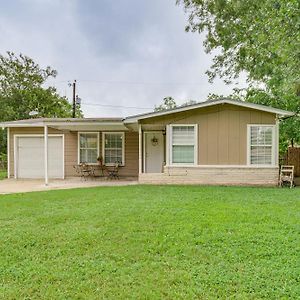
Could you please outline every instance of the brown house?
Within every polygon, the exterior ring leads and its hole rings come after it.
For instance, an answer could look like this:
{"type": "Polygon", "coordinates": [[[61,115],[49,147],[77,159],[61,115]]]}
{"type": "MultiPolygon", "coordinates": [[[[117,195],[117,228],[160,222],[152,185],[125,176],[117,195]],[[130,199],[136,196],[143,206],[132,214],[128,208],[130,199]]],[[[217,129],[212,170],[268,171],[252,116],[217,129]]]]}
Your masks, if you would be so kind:
{"type": "Polygon", "coordinates": [[[150,113],[124,118],[49,119],[31,119],[2,123],[0,126],[8,128],[8,176],[16,178],[45,178],[46,185],[49,178],[63,178],[77,175],[73,166],[81,163],[98,164],[97,158],[101,156],[105,165],[109,166],[118,161],[121,166],[119,175],[138,177],[139,183],[170,184],[213,184],[236,185],[276,185],[278,180],[278,140],[280,119],[294,115],[290,112],[255,104],[227,99],[210,101],[166,111],[150,113]]]}

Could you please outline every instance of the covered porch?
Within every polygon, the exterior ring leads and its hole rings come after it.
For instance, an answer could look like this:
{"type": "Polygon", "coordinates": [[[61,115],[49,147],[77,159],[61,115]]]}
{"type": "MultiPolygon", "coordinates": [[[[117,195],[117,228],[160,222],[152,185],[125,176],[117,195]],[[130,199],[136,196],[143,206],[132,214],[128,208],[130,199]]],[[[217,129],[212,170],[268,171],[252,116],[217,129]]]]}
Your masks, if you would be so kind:
{"type": "Polygon", "coordinates": [[[116,154],[120,155],[120,163],[119,174],[120,180],[126,180],[127,177],[138,177],[138,133],[130,130],[124,125],[121,118],[99,118],[95,119],[39,119],[15,121],[3,124],[7,129],[8,141],[7,145],[8,161],[7,176],[18,180],[29,179],[43,179],[46,186],[53,181],[77,176],[81,176],[76,167],[83,163],[97,171],[92,174],[98,177],[94,180],[103,180],[101,176],[108,177],[109,171],[114,168],[114,164],[104,161],[106,173],[100,170],[100,159],[104,157],[116,161],[112,154],[116,154]],[[108,149],[111,142],[118,143],[118,149],[108,149]]]}

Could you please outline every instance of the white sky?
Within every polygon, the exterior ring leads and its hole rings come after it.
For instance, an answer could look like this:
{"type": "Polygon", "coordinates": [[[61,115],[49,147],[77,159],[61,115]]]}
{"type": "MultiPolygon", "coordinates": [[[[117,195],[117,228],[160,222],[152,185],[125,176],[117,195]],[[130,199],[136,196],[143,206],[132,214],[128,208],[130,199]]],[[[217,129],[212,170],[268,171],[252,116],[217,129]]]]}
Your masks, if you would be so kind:
{"type": "Polygon", "coordinates": [[[72,92],[67,81],[78,80],[78,93],[83,103],[82,107],[85,117],[125,116],[148,111],[162,102],[163,97],[172,96],[179,104],[189,100],[204,101],[209,93],[228,95],[235,86],[228,86],[219,79],[210,85],[205,72],[211,64],[211,56],[205,54],[202,43],[203,37],[196,33],[186,33],[187,18],[182,7],[175,5],[175,0],[121,0],[117,1],[105,0],[88,0],[84,1],[74,0],[12,0],[0,2],[0,52],[12,51],[30,56],[43,67],[49,65],[58,71],[57,79],[50,80],[49,84],[56,86],[60,94],[71,99],[72,92]],[[117,106],[108,107],[104,105],[117,106]]]}

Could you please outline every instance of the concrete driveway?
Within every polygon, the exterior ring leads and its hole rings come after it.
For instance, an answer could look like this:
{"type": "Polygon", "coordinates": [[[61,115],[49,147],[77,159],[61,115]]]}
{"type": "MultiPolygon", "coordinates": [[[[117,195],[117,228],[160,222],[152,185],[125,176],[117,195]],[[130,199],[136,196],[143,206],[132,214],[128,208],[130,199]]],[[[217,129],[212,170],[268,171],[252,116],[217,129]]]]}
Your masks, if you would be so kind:
{"type": "Polygon", "coordinates": [[[62,180],[50,180],[49,185],[45,187],[44,180],[34,179],[28,179],[24,180],[18,179],[8,179],[0,180],[0,194],[23,193],[28,192],[39,191],[43,191],[63,189],[82,188],[102,186],[119,186],[134,185],[138,184],[137,178],[127,178],[116,180],[108,180],[104,178],[100,178],[84,180],[75,176],[74,178],[69,178],[62,180]]]}

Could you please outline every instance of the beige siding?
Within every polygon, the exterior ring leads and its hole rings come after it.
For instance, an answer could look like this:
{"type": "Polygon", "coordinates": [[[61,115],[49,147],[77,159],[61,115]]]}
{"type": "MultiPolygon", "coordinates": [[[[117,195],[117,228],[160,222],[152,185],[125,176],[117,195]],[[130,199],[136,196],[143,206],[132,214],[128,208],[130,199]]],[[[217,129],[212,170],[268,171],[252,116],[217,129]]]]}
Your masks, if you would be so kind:
{"type": "MultiPolygon", "coordinates": [[[[78,163],[78,132],[62,131],[49,128],[49,134],[64,134],[64,143],[65,149],[64,153],[65,163],[65,176],[68,177],[77,175],[73,166],[78,163]]],[[[138,176],[138,133],[134,132],[125,132],[125,166],[120,169],[120,176],[138,176]]],[[[10,128],[10,163],[11,177],[15,176],[14,175],[14,135],[23,134],[43,134],[43,128],[31,128],[10,128]]],[[[102,154],[102,132],[99,132],[99,136],[100,140],[99,143],[100,147],[99,150],[99,154],[102,154]]]]}
{"type": "Polygon", "coordinates": [[[78,133],[76,132],[67,132],[69,133],[65,133],[65,175],[66,177],[75,176],[77,175],[73,166],[77,164],[78,162],[78,133]]]}
{"type": "Polygon", "coordinates": [[[228,132],[231,132],[228,136],[228,159],[231,163],[235,165],[239,165],[240,163],[240,152],[239,148],[240,142],[239,144],[240,134],[240,117],[239,113],[233,113],[229,112],[229,116],[230,120],[228,118],[228,132]]]}
{"type": "Polygon", "coordinates": [[[198,124],[198,137],[199,141],[198,146],[198,165],[246,165],[247,161],[247,124],[276,124],[276,118],[275,114],[260,111],[226,104],[183,112],[170,115],[152,118],[142,121],[142,124],[164,125],[173,124],[198,124]]]}
{"type": "Polygon", "coordinates": [[[125,135],[125,166],[120,169],[120,175],[129,176],[133,176],[137,177],[138,175],[138,151],[139,147],[138,146],[138,133],[136,132],[126,132],[125,135]]]}
{"type": "Polygon", "coordinates": [[[257,168],[235,167],[199,167],[189,168],[165,167],[164,173],[156,174],[139,174],[139,183],[146,184],[191,184],[214,185],[228,185],[261,186],[276,186],[278,183],[278,168],[257,168]]]}

